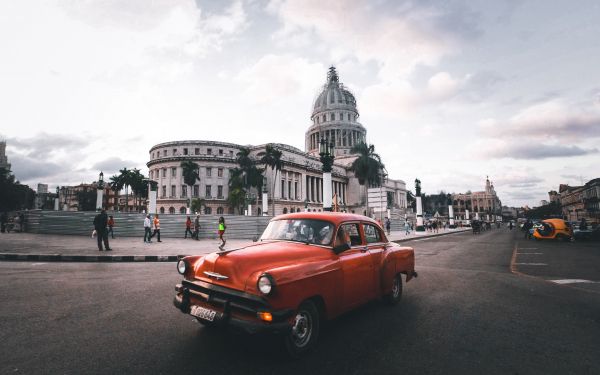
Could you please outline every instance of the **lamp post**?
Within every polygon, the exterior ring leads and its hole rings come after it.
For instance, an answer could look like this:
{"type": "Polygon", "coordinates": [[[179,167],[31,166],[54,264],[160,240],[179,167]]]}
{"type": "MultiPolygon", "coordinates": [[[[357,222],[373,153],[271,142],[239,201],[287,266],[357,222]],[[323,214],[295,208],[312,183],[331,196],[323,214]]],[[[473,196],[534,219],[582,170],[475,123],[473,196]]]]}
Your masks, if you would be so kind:
{"type": "Polygon", "coordinates": [[[266,176],[263,176],[262,193],[262,215],[267,217],[268,213],[268,193],[267,186],[268,182],[266,176]]]}
{"type": "Polygon", "coordinates": [[[320,144],[320,150],[319,154],[322,165],[323,177],[323,211],[332,211],[332,178],[331,174],[334,158],[334,143],[330,142],[326,139],[321,139],[320,144]]]}
{"type": "Polygon", "coordinates": [[[449,216],[449,228],[452,229],[456,228],[456,226],[454,220],[453,202],[451,194],[447,194],[447,200],[449,216]]]}
{"type": "Polygon", "coordinates": [[[102,171],[101,171],[99,175],[99,177],[97,185],[97,190],[96,209],[97,211],[102,209],[103,203],[104,183],[103,177],[104,175],[102,171]]]}
{"type": "Polygon", "coordinates": [[[425,228],[423,224],[423,211],[422,207],[421,188],[421,182],[419,179],[415,179],[416,204],[417,216],[417,221],[415,231],[417,233],[421,232],[425,232],[425,228]]]}
{"type": "Polygon", "coordinates": [[[60,188],[58,185],[56,188],[56,197],[54,203],[54,210],[57,211],[59,210],[59,194],[60,188]]]}

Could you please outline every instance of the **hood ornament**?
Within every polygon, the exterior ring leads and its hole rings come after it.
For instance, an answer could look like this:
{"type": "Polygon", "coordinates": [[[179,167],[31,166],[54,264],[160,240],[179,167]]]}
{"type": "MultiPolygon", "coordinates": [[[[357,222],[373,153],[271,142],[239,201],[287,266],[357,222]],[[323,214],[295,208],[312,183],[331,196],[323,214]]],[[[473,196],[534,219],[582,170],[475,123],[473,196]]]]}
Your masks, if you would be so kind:
{"type": "Polygon", "coordinates": [[[221,280],[227,279],[230,277],[214,272],[204,271],[203,273],[209,277],[216,278],[214,279],[221,280]]]}

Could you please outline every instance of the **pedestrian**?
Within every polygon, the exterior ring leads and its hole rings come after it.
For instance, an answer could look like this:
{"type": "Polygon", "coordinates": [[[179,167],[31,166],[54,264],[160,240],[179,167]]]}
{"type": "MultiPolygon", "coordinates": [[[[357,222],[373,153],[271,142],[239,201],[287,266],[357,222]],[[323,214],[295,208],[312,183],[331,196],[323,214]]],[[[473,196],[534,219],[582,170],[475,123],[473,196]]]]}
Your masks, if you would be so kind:
{"type": "Polygon", "coordinates": [[[586,230],[588,229],[586,219],[584,218],[582,218],[579,225],[579,230],[586,230]]]}
{"type": "Polygon", "coordinates": [[[4,210],[1,215],[0,213],[0,231],[1,233],[5,233],[8,220],[8,216],[6,212],[4,210]]]}
{"type": "Polygon", "coordinates": [[[186,229],[184,237],[184,239],[187,239],[187,234],[189,233],[191,238],[193,238],[193,234],[191,230],[192,222],[190,216],[187,216],[186,223],[186,229]]]}
{"type": "Polygon", "coordinates": [[[509,223],[509,230],[511,230],[512,232],[513,227],[513,223],[511,220],[509,223]]]}
{"type": "Polygon", "coordinates": [[[103,208],[100,213],[95,216],[93,223],[96,231],[97,237],[97,243],[99,251],[103,251],[102,245],[104,242],[104,247],[107,252],[113,250],[109,246],[107,226],[108,218],[105,210],[103,208]]]}
{"type": "Polygon", "coordinates": [[[157,242],[162,242],[160,238],[160,223],[159,216],[160,215],[156,214],[153,221],[153,227],[154,229],[152,235],[149,237],[151,238],[157,235],[157,242]]]}
{"type": "Polygon", "coordinates": [[[144,220],[144,242],[151,243],[151,233],[152,223],[150,218],[150,214],[147,214],[144,220]]]}
{"type": "Polygon", "coordinates": [[[112,239],[114,239],[114,234],[113,230],[114,224],[114,220],[112,215],[109,215],[107,225],[108,223],[108,234],[106,235],[110,234],[112,239]]]}
{"type": "Polygon", "coordinates": [[[407,221],[406,220],[404,225],[405,231],[405,235],[409,235],[410,233],[411,227],[409,222],[407,221]]]}
{"type": "Polygon", "coordinates": [[[523,227],[524,233],[525,231],[525,236],[523,236],[527,239],[529,239],[531,238],[530,229],[533,228],[533,223],[529,220],[528,220],[524,223],[523,227]]]}
{"type": "Polygon", "coordinates": [[[194,223],[194,229],[193,238],[196,238],[194,239],[199,240],[200,221],[200,215],[196,213],[196,217],[194,223]]]}
{"type": "Polygon", "coordinates": [[[438,222],[434,220],[431,225],[432,227],[432,232],[438,233],[437,223],[438,222]]]}
{"type": "Polygon", "coordinates": [[[219,238],[222,242],[220,246],[219,247],[220,250],[223,250],[226,243],[226,241],[224,238],[224,234],[227,227],[225,223],[225,220],[223,216],[221,216],[218,221],[218,230],[219,238]]]}
{"type": "Polygon", "coordinates": [[[387,233],[387,235],[390,235],[391,229],[391,222],[389,218],[386,218],[385,222],[385,226],[387,233]]]}

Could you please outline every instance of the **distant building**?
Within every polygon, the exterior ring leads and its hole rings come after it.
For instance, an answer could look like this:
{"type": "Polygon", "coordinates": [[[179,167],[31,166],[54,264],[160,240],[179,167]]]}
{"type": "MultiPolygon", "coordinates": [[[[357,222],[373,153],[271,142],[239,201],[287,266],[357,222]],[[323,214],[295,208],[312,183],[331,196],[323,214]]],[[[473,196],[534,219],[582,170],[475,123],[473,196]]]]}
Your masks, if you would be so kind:
{"type": "Polygon", "coordinates": [[[0,141],[0,168],[4,168],[5,169],[10,170],[12,164],[8,163],[8,159],[6,155],[6,142],[4,141],[0,141]]]}
{"type": "Polygon", "coordinates": [[[544,206],[549,204],[549,201],[545,200],[541,200],[539,203],[539,206],[544,206]]]}
{"type": "Polygon", "coordinates": [[[469,212],[469,218],[473,220],[478,212],[481,219],[492,218],[493,215],[502,215],[502,207],[501,202],[496,193],[493,185],[487,177],[486,179],[485,186],[485,190],[477,192],[470,192],[459,194],[452,194],[454,215],[459,219],[465,219],[467,209],[469,212]]]}
{"type": "Polygon", "coordinates": [[[595,222],[600,222],[600,177],[589,181],[584,186],[571,186],[564,184],[559,185],[560,202],[562,209],[562,213],[566,220],[573,221],[578,221],[582,218],[595,222]]]}

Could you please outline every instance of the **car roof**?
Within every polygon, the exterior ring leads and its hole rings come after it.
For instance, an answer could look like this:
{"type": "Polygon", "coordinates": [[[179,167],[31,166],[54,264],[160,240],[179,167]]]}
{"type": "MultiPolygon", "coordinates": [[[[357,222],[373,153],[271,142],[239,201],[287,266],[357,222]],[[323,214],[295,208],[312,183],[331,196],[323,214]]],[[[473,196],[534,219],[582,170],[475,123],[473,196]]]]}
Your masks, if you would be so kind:
{"type": "Polygon", "coordinates": [[[330,222],[336,225],[338,225],[343,222],[352,221],[363,221],[372,223],[379,226],[379,223],[372,219],[363,215],[347,213],[335,212],[301,212],[299,213],[293,213],[276,216],[272,220],[304,219],[321,220],[330,222]]]}

